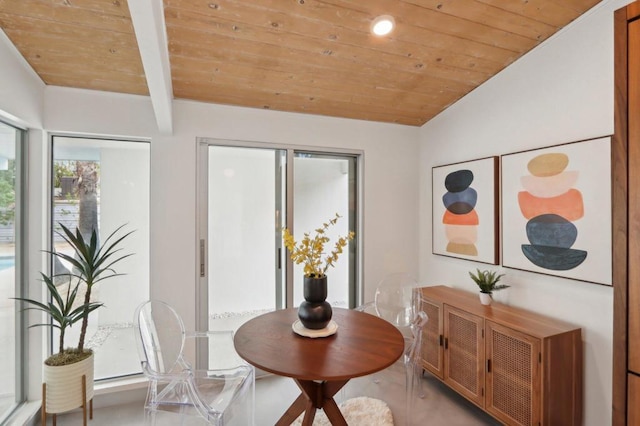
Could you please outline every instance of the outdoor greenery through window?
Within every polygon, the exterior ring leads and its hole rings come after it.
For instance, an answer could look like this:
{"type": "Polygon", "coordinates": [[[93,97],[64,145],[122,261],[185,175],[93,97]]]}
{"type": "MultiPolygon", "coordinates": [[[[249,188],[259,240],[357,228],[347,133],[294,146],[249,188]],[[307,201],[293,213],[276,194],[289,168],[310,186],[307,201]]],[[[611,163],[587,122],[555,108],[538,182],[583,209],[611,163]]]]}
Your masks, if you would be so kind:
{"type": "MultiPolygon", "coordinates": [[[[99,139],[53,136],[52,188],[53,250],[71,254],[71,250],[57,233],[61,224],[72,230],[78,229],[88,239],[93,229],[97,229],[100,242],[121,225],[125,225],[124,231],[135,231],[126,240],[123,250],[134,255],[118,264],[117,272],[122,275],[98,284],[92,289],[91,299],[105,304],[91,315],[85,345],[95,352],[94,379],[104,379],[134,374],[141,372],[132,329],[132,322],[135,308],[149,297],[149,195],[150,151],[148,142],[99,139]]],[[[64,272],[71,267],[56,259],[53,268],[56,273],[64,272]]],[[[76,340],[81,330],[79,326],[67,330],[68,341],[76,340]]],[[[58,340],[54,334],[52,341],[58,340]]]]}

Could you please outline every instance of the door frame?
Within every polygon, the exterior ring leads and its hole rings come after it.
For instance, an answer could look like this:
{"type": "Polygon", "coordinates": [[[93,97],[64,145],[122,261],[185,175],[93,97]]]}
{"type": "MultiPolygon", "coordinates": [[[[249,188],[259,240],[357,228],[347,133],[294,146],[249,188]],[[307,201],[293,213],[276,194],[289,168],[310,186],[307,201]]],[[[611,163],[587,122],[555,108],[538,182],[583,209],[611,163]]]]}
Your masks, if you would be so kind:
{"type": "Polygon", "coordinates": [[[640,0],[614,11],[614,84],[615,88],[614,107],[614,132],[612,140],[612,190],[613,282],[614,297],[613,302],[613,313],[612,422],[613,426],[622,426],[627,424],[627,408],[628,331],[629,287],[628,264],[628,232],[629,228],[628,207],[628,173],[629,149],[628,48],[628,21],[640,19],[640,0]]]}
{"type": "MultiPolygon", "coordinates": [[[[194,305],[196,316],[195,320],[197,331],[208,331],[208,271],[206,271],[206,240],[208,231],[207,218],[204,213],[208,200],[207,195],[208,189],[204,175],[208,169],[207,147],[211,145],[244,148],[283,150],[287,151],[286,159],[287,165],[293,164],[294,152],[301,151],[308,153],[322,155],[342,155],[355,157],[356,163],[356,174],[357,180],[355,200],[356,205],[355,212],[357,226],[355,230],[357,238],[352,241],[355,252],[355,293],[353,297],[356,307],[362,303],[364,295],[363,283],[364,279],[364,240],[363,236],[364,222],[364,151],[351,149],[288,144],[203,137],[196,137],[196,224],[195,257],[196,288],[194,305]]],[[[293,198],[286,195],[285,202],[287,213],[286,226],[290,228],[293,223],[293,198]]],[[[293,194],[293,167],[286,167],[286,189],[293,194]]],[[[290,278],[286,283],[287,289],[286,306],[291,306],[293,298],[293,282],[290,278]]],[[[287,255],[285,277],[293,277],[293,264],[287,255]]],[[[198,359],[206,359],[201,357],[207,355],[198,350],[198,359]]]]}

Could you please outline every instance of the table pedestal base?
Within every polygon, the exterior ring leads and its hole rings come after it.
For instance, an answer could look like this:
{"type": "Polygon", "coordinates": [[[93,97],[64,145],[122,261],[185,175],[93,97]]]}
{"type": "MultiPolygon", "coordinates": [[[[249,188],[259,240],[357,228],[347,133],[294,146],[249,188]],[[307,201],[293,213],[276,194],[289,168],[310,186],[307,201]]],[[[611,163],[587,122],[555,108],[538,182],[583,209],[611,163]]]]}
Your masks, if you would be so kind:
{"type": "Polygon", "coordinates": [[[323,409],[327,417],[333,425],[348,426],[333,397],[349,380],[335,381],[324,381],[320,382],[309,380],[304,380],[294,379],[296,383],[301,390],[301,394],[298,397],[277,422],[275,426],[287,426],[297,419],[303,411],[305,414],[302,422],[302,426],[311,426],[317,409],[323,409]]]}

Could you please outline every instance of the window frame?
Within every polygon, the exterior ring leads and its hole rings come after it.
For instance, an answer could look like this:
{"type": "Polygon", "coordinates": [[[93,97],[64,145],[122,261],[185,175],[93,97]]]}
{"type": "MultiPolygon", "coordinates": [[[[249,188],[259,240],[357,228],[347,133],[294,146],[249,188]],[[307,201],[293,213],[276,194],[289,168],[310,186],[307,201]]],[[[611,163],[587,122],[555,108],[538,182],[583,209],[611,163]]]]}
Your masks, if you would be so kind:
{"type": "MultiPolygon", "coordinates": [[[[47,199],[47,207],[46,228],[47,240],[44,242],[48,251],[52,249],[55,242],[55,236],[54,221],[55,217],[54,192],[55,171],[54,166],[55,157],[54,138],[77,139],[87,139],[99,141],[110,141],[122,143],[144,143],[148,144],[149,159],[149,169],[151,169],[151,150],[152,146],[150,138],[141,138],[112,135],[84,134],[60,132],[52,132],[48,134],[48,145],[47,166],[48,166],[46,187],[47,199]]],[[[101,384],[107,384],[111,388],[113,384],[122,383],[128,383],[133,378],[135,382],[146,383],[142,370],[138,372],[122,374],[116,376],[93,379],[97,388],[101,384]]],[[[55,340],[53,335],[54,331],[50,326],[46,333],[46,356],[51,355],[54,351],[55,340]]],[[[52,261],[53,255],[48,255],[45,270],[51,275],[53,265],[52,261]]],[[[147,224],[149,235],[151,232],[151,204],[147,206],[149,219],[147,224]]],[[[148,298],[151,298],[151,282],[150,278],[151,268],[150,257],[148,266],[149,280],[148,286],[149,293],[148,298]]],[[[149,182],[148,191],[151,198],[151,177],[149,174],[149,182]]],[[[150,252],[150,241],[147,241],[147,251],[150,252]]],[[[137,353],[135,353],[136,359],[138,358],[137,353]]]]}
{"type": "MultiPolygon", "coordinates": [[[[206,186],[203,182],[203,176],[207,171],[206,156],[206,147],[213,146],[281,150],[286,152],[286,165],[293,164],[295,153],[305,153],[323,156],[350,156],[355,158],[355,176],[357,180],[355,190],[354,200],[356,204],[354,218],[349,218],[349,229],[353,229],[357,236],[351,243],[354,251],[354,266],[349,275],[353,275],[354,285],[350,292],[350,299],[358,306],[363,303],[364,293],[363,285],[364,279],[364,240],[363,236],[364,222],[364,173],[365,151],[357,149],[353,149],[289,144],[204,137],[196,137],[196,144],[197,175],[196,184],[196,210],[198,214],[196,236],[196,278],[198,283],[196,294],[196,323],[199,330],[208,330],[208,323],[204,323],[205,314],[208,310],[207,303],[207,275],[203,278],[200,273],[200,268],[206,254],[201,246],[203,239],[206,239],[207,229],[204,204],[206,204],[206,186]],[[355,220],[357,226],[353,228],[351,220],[355,220]]],[[[293,306],[293,269],[294,265],[289,256],[285,256],[286,297],[285,306],[293,306]]],[[[294,214],[293,197],[286,193],[285,202],[287,215],[285,223],[287,227],[292,228],[294,214]]],[[[286,167],[286,188],[293,188],[294,173],[292,167],[286,167]]]]}
{"type": "MultiPolygon", "coordinates": [[[[27,247],[26,213],[28,210],[26,205],[27,167],[28,152],[27,147],[27,129],[0,117],[0,123],[16,130],[14,145],[15,153],[14,163],[16,168],[14,188],[15,192],[14,237],[15,246],[14,251],[14,286],[13,291],[14,297],[27,297],[28,293],[27,247]]],[[[0,414],[0,423],[9,420],[26,401],[27,393],[26,389],[28,376],[27,362],[28,348],[28,339],[27,335],[28,313],[23,307],[22,303],[14,300],[14,345],[15,368],[14,375],[14,403],[6,412],[0,414]]]]}

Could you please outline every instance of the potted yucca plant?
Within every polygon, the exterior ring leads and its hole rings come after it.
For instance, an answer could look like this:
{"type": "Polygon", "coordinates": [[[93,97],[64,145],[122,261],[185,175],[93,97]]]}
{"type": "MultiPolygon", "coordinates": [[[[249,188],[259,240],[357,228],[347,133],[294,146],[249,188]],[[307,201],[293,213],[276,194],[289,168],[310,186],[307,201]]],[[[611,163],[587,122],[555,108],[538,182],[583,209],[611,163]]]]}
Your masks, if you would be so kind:
{"type": "Polygon", "coordinates": [[[498,275],[496,271],[492,271],[486,270],[482,271],[477,269],[475,274],[471,272],[468,273],[472,279],[478,286],[480,290],[480,300],[483,305],[490,305],[492,300],[492,292],[508,288],[509,285],[497,284],[504,275],[504,274],[498,275]]]}
{"type": "Polygon", "coordinates": [[[73,254],[67,254],[57,251],[45,251],[58,259],[65,261],[71,265],[71,269],[63,273],[41,274],[42,280],[46,286],[51,300],[44,302],[28,298],[15,298],[29,305],[25,309],[34,309],[44,312],[49,318],[49,322],[30,325],[30,327],[45,326],[59,329],[58,351],[44,361],[42,423],[46,422],[46,413],[61,413],[84,405],[93,398],[93,351],[84,347],[88,323],[89,315],[104,304],[91,300],[93,287],[103,280],[121,275],[113,269],[116,264],[132,254],[121,254],[120,245],[133,231],[117,235],[125,225],[121,226],[108,236],[102,245],[99,244],[98,234],[94,228],[89,239],[85,239],[78,228],[73,232],[60,223],[61,231],[55,231],[73,249],[73,254]],[[65,347],[65,331],[78,322],[81,327],[79,339],[75,347],[65,347]],[[85,383],[83,388],[83,375],[85,383]]]}

